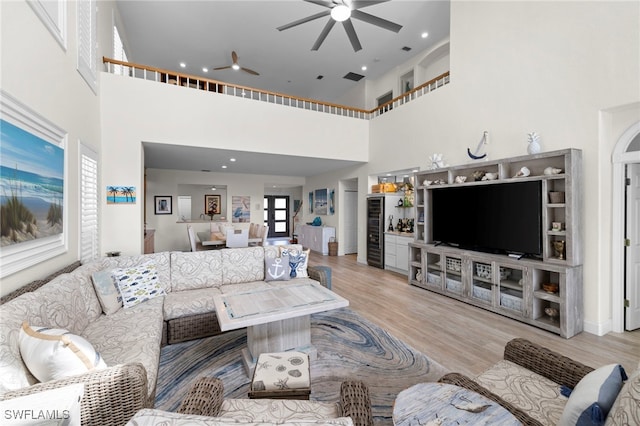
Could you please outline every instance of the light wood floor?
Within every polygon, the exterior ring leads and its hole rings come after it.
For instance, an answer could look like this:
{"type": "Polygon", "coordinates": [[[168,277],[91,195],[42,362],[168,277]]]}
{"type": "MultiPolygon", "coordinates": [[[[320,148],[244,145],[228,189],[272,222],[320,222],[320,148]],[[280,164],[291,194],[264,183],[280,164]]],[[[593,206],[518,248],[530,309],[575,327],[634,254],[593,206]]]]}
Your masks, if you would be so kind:
{"type": "Polygon", "coordinates": [[[566,339],[554,334],[508,318],[408,284],[406,276],[357,263],[355,255],[333,257],[311,253],[309,265],[326,265],[332,267],[332,280],[333,290],[350,301],[350,308],[389,331],[393,335],[451,370],[474,377],[502,358],[504,346],[512,338],[523,337],[593,367],[620,362],[628,373],[636,369],[640,361],[640,330],[622,333],[610,333],[601,337],[584,332],[570,339],[566,339]]]}

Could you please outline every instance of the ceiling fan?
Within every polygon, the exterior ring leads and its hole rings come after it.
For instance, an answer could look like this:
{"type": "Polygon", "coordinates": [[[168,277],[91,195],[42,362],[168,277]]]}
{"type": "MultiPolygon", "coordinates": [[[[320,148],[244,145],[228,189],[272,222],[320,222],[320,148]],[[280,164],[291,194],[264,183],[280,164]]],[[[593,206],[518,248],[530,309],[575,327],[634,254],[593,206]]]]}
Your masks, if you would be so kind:
{"type": "Polygon", "coordinates": [[[231,55],[232,59],[232,64],[233,65],[214,68],[214,70],[222,70],[226,69],[241,70],[253,75],[259,75],[259,73],[251,69],[246,68],[242,67],[238,64],[238,56],[235,51],[232,51],[231,55]]]}
{"type": "Polygon", "coordinates": [[[345,30],[353,48],[356,52],[362,49],[360,42],[354,28],[351,18],[357,19],[364,22],[398,33],[402,26],[379,17],[363,12],[359,9],[370,6],[389,1],[390,0],[303,0],[329,9],[276,28],[281,31],[315,20],[327,16],[331,16],[311,49],[313,51],[317,51],[320,47],[337,21],[341,22],[345,30]]]}

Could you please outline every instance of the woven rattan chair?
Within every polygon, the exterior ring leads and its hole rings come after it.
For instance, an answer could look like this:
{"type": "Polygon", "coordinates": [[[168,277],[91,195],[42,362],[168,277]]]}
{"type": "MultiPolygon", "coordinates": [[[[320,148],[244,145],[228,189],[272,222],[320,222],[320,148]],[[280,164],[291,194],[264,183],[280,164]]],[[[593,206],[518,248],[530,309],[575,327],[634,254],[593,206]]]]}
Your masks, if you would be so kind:
{"type": "MultiPolygon", "coordinates": [[[[198,380],[191,388],[178,409],[178,413],[189,414],[193,414],[214,417],[219,416],[223,400],[224,389],[222,381],[218,378],[204,377],[198,380]]],[[[368,389],[364,383],[360,381],[345,381],[341,383],[340,394],[340,416],[351,418],[355,426],[370,426],[374,423],[371,411],[371,404],[368,389]]]]}
{"type": "MultiPolygon", "coordinates": [[[[516,338],[506,344],[503,358],[551,380],[556,383],[573,389],[581,378],[594,369],[522,338],[516,338]]],[[[496,402],[512,413],[524,426],[543,426],[540,422],[532,418],[524,411],[493,393],[470,378],[458,373],[449,373],[438,380],[442,383],[447,383],[463,387],[480,394],[496,402]]]]}

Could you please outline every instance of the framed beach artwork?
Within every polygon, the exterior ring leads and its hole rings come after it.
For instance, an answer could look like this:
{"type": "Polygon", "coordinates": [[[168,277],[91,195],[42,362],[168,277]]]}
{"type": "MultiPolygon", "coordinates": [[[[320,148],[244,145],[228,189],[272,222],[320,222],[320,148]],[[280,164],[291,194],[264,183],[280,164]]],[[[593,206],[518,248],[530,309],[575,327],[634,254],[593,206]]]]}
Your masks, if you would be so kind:
{"type": "Polygon", "coordinates": [[[221,195],[204,195],[204,214],[210,216],[211,218],[216,214],[221,214],[221,195]]]}
{"type": "Polygon", "coordinates": [[[320,215],[327,215],[328,199],[327,189],[325,188],[323,189],[319,189],[315,190],[314,197],[314,213],[320,215]]]}
{"type": "Polygon", "coordinates": [[[136,204],[136,190],[135,186],[106,186],[106,204],[136,204]]]}
{"type": "Polygon", "coordinates": [[[155,214],[158,215],[172,215],[172,196],[154,196],[155,214]]]}
{"type": "Polygon", "coordinates": [[[65,147],[68,133],[0,89],[0,167],[0,276],[4,277],[61,254],[67,252],[67,168],[65,147]]]}
{"type": "Polygon", "coordinates": [[[246,223],[250,222],[250,196],[232,196],[232,223],[246,223]]]}
{"type": "Polygon", "coordinates": [[[313,206],[314,198],[314,194],[311,190],[308,194],[308,198],[309,204],[308,202],[309,208],[309,213],[313,213],[314,211],[314,204],[313,206]]]}
{"type": "Polygon", "coordinates": [[[329,190],[328,201],[328,211],[329,215],[334,215],[335,213],[335,189],[331,189],[329,190]]]}

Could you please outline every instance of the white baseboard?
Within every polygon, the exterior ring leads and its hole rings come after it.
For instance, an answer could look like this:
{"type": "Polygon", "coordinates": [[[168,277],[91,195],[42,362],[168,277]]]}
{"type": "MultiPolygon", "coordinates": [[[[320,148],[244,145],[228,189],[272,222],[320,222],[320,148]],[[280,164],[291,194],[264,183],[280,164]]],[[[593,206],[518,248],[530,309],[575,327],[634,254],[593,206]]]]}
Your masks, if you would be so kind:
{"type": "Polygon", "coordinates": [[[583,321],[583,327],[584,331],[598,336],[602,336],[612,331],[613,329],[612,325],[612,321],[613,320],[609,319],[603,322],[597,322],[583,321]]]}

